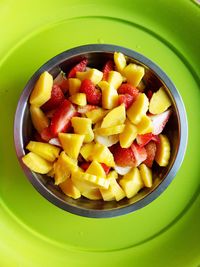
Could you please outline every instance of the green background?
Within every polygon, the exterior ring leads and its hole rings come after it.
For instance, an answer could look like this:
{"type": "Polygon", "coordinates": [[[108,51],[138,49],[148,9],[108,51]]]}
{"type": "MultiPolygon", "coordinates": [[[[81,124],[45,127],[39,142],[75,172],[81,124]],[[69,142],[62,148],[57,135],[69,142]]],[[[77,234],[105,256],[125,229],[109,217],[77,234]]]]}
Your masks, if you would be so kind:
{"type": "Polygon", "coordinates": [[[200,179],[199,152],[200,144],[199,140],[200,100],[199,88],[200,70],[199,66],[200,58],[200,7],[191,0],[161,1],[136,0],[102,1],[78,1],[59,0],[28,1],[0,0],[0,34],[1,38],[0,49],[0,164],[1,171],[0,180],[0,267],[11,267],[92,266],[169,267],[167,266],[194,267],[200,266],[200,199],[199,195],[200,179]],[[54,206],[42,197],[27,180],[18,163],[15,153],[13,141],[13,120],[16,107],[19,96],[30,76],[47,60],[57,54],[72,47],[91,43],[107,43],[121,45],[135,50],[150,58],[162,68],[172,80],[180,92],[186,107],[189,126],[189,138],[185,159],[179,171],[174,180],[162,195],[146,207],[133,213],[119,217],[106,219],[97,219],[83,218],[66,212],[54,206]]]}

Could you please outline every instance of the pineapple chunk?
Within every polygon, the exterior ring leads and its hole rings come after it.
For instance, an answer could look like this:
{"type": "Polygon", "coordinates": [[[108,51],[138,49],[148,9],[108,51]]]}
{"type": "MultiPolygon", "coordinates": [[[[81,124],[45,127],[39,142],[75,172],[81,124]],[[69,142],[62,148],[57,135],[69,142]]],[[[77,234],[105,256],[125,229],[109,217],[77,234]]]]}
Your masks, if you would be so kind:
{"type": "Polygon", "coordinates": [[[59,186],[64,193],[66,195],[73,198],[73,199],[77,199],[81,197],[81,193],[80,192],[75,186],[70,178],[65,181],[59,184],[59,186]]]}
{"type": "Polygon", "coordinates": [[[123,82],[123,78],[121,74],[119,72],[115,71],[110,71],[108,75],[108,79],[107,82],[117,90],[122,83],[123,82]]]}
{"type": "Polygon", "coordinates": [[[86,171],[86,173],[93,174],[100,177],[106,178],[106,175],[104,170],[101,164],[94,160],[95,161],[91,161],[93,162],[91,163],[86,171]]]}
{"type": "Polygon", "coordinates": [[[103,136],[109,136],[119,134],[123,132],[124,130],[125,124],[120,124],[122,125],[118,125],[106,128],[99,128],[95,130],[95,134],[96,133],[103,136]]]}
{"type": "Polygon", "coordinates": [[[77,93],[75,94],[70,97],[69,98],[70,101],[74,104],[81,106],[85,106],[87,104],[86,95],[85,93],[77,93]]]}
{"type": "Polygon", "coordinates": [[[159,165],[160,166],[164,167],[168,165],[170,157],[170,143],[168,137],[162,134],[159,135],[160,140],[159,144],[158,142],[156,153],[155,160],[159,165]]]}
{"type": "Polygon", "coordinates": [[[122,133],[120,133],[119,137],[120,145],[122,148],[126,148],[130,147],[133,142],[135,139],[137,135],[137,127],[135,125],[131,124],[129,120],[127,119],[125,123],[125,127],[122,133]]]}
{"type": "Polygon", "coordinates": [[[114,159],[113,155],[108,148],[108,147],[105,146],[101,144],[98,143],[94,145],[94,149],[93,149],[91,157],[93,161],[94,160],[95,160],[101,163],[105,163],[106,165],[110,167],[114,167],[115,165],[114,159]]]}
{"type": "Polygon", "coordinates": [[[149,102],[147,96],[143,93],[140,93],[135,101],[127,111],[127,115],[130,121],[134,124],[138,124],[141,120],[144,115],[146,115],[146,113],[148,109],[149,102]]]}
{"type": "Polygon", "coordinates": [[[123,74],[126,78],[128,83],[129,83],[134,86],[137,87],[142,79],[145,73],[145,71],[144,67],[131,63],[130,64],[126,66],[123,70],[123,74]]]}
{"type": "Polygon", "coordinates": [[[126,64],[126,59],[124,55],[125,54],[123,54],[120,52],[114,52],[114,62],[116,66],[118,72],[119,70],[120,74],[126,66],[127,62],[126,64]]]}
{"type": "Polygon", "coordinates": [[[101,108],[98,108],[94,109],[90,111],[86,112],[86,114],[87,118],[91,119],[93,124],[96,124],[94,123],[98,122],[103,119],[104,116],[106,115],[107,111],[101,108]]]}
{"type": "Polygon", "coordinates": [[[80,151],[80,149],[83,143],[85,136],[83,135],[75,134],[63,133],[59,133],[58,136],[62,146],[65,152],[72,158],[77,159],[80,151]]]}
{"type": "Polygon", "coordinates": [[[128,174],[124,175],[120,182],[119,182],[125,193],[128,199],[134,196],[138,193],[138,191],[144,187],[144,184],[139,171],[138,168],[134,167],[136,168],[132,168],[130,172],[128,174]]]}
{"type": "Polygon", "coordinates": [[[29,153],[22,157],[22,160],[25,165],[30,169],[35,172],[42,174],[47,174],[53,167],[53,163],[49,162],[38,155],[32,152],[29,152],[29,153]]]}
{"type": "Polygon", "coordinates": [[[79,91],[81,84],[81,80],[80,80],[76,78],[70,78],[68,79],[69,93],[71,96],[79,92],[79,91]]]}
{"type": "Polygon", "coordinates": [[[102,199],[102,197],[99,189],[97,188],[93,188],[95,189],[91,189],[87,191],[82,192],[82,195],[87,198],[91,200],[98,200],[102,199]]]}
{"type": "Polygon", "coordinates": [[[95,85],[99,83],[102,80],[103,76],[103,72],[99,71],[98,69],[92,68],[87,71],[83,72],[76,72],[76,77],[82,81],[85,79],[90,79],[95,85]]]}
{"type": "Polygon", "coordinates": [[[88,118],[77,117],[73,117],[71,120],[72,125],[74,129],[74,132],[78,134],[85,135],[84,142],[88,143],[91,142],[94,138],[94,134],[92,128],[92,120],[88,118]]]}
{"type": "Polygon", "coordinates": [[[46,71],[42,73],[37,81],[33,90],[30,97],[30,104],[33,105],[40,107],[41,106],[51,98],[51,94],[53,83],[53,76],[46,71]]]}
{"type": "Polygon", "coordinates": [[[36,106],[32,105],[30,107],[30,112],[32,121],[34,128],[38,131],[36,132],[41,133],[43,129],[48,127],[49,123],[49,120],[40,108],[36,106]]]}
{"type": "Polygon", "coordinates": [[[101,128],[106,128],[118,125],[124,124],[126,117],[126,113],[125,106],[126,105],[122,104],[121,105],[111,110],[104,118],[101,125],[101,128]]]}
{"type": "Polygon", "coordinates": [[[141,120],[137,125],[137,130],[138,134],[144,134],[152,132],[153,128],[153,125],[151,120],[150,117],[149,117],[145,115],[141,118],[141,120]]]}
{"type": "Polygon", "coordinates": [[[144,163],[140,165],[139,168],[142,180],[143,180],[145,186],[148,187],[152,187],[152,170],[149,168],[144,164],[144,163]]]}
{"type": "Polygon", "coordinates": [[[118,104],[118,94],[115,88],[106,81],[102,81],[97,85],[101,88],[102,92],[102,107],[106,109],[111,109],[117,106],[118,104]]]}
{"type": "Polygon", "coordinates": [[[47,143],[32,141],[30,141],[26,147],[29,151],[34,152],[36,154],[49,161],[52,162],[58,157],[60,150],[59,148],[53,145],[47,143]]]}
{"type": "Polygon", "coordinates": [[[90,142],[92,143],[85,144],[81,147],[80,152],[80,153],[85,160],[88,161],[91,159],[92,152],[94,149],[95,144],[94,142],[90,142]]]}
{"type": "Polygon", "coordinates": [[[155,114],[159,114],[165,111],[172,105],[171,101],[164,88],[165,87],[161,87],[157,92],[155,92],[150,100],[149,109],[150,113],[155,114]]]}

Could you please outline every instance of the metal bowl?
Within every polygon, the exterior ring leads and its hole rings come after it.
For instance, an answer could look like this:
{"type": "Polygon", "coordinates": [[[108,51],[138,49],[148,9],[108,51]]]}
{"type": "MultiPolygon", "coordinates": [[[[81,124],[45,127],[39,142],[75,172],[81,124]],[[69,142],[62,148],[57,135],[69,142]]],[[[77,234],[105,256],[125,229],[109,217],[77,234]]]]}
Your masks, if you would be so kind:
{"type": "Polygon", "coordinates": [[[26,175],[35,188],[47,199],[55,205],[67,211],[81,216],[101,218],[118,216],[129,213],[146,206],[163,192],[174,178],[183,160],[187,143],[188,128],[186,114],[182,99],[174,85],[167,75],[154,63],[144,56],[132,50],[119,46],[104,44],[92,44],[78,47],[68,50],[56,56],[40,67],[30,79],[24,89],[20,97],[16,111],[14,125],[14,136],[16,152],[19,161],[26,175]],[[112,58],[115,51],[121,52],[126,55],[129,62],[134,62],[145,67],[146,73],[144,77],[145,83],[153,82],[156,90],[159,86],[164,85],[168,94],[171,99],[173,112],[166,126],[164,131],[170,139],[171,147],[171,155],[169,165],[163,168],[156,166],[153,169],[153,176],[154,182],[152,188],[147,188],[143,189],[135,196],[130,199],[124,199],[118,202],[114,201],[106,202],[102,200],[89,200],[83,197],[79,199],[75,200],[63,194],[59,187],[54,184],[52,179],[45,175],[41,175],[33,172],[24,165],[21,160],[25,153],[25,146],[32,138],[32,126],[29,109],[29,97],[38,78],[42,72],[47,71],[51,73],[54,77],[62,70],[67,72],[73,65],[79,62],[85,57],[89,60],[89,66],[100,68],[105,61],[112,58]]]}

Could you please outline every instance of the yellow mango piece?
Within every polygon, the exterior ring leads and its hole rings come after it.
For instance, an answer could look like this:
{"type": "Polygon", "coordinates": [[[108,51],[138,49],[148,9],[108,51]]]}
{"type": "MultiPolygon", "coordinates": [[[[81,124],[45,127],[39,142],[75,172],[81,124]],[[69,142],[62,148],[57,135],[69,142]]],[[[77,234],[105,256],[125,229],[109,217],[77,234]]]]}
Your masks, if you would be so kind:
{"type": "Polygon", "coordinates": [[[95,130],[95,133],[103,136],[109,136],[122,133],[124,130],[125,124],[120,124],[122,125],[118,125],[106,128],[99,128],[95,130]]]}
{"type": "Polygon", "coordinates": [[[126,64],[126,59],[124,55],[125,54],[123,54],[120,52],[114,52],[114,62],[116,66],[116,68],[118,72],[122,72],[124,68],[125,68],[127,63],[126,64]]]}
{"type": "Polygon", "coordinates": [[[102,81],[97,85],[101,88],[102,94],[102,107],[106,109],[111,109],[117,106],[118,104],[118,94],[116,89],[106,81],[102,81]]]}
{"type": "Polygon", "coordinates": [[[22,157],[22,160],[25,165],[31,170],[38,173],[43,174],[47,174],[53,167],[53,163],[49,162],[38,155],[32,152],[29,152],[29,153],[22,157]]]}
{"type": "Polygon", "coordinates": [[[102,198],[99,188],[93,188],[95,189],[91,189],[87,191],[83,192],[82,193],[83,196],[91,200],[98,200],[102,199],[102,198]]]}
{"type": "Polygon", "coordinates": [[[87,192],[93,190],[93,189],[97,189],[98,187],[97,185],[87,180],[84,180],[82,176],[85,173],[82,171],[74,171],[76,172],[72,172],[71,178],[73,183],[75,186],[80,192],[82,194],[83,192],[87,192]]]}
{"type": "Polygon", "coordinates": [[[90,142],[92,143],[85,144],[81,147],[80,152],[80,153],[85,160],[88,161],[91,159],[92,152],[94,148],[95,144],[94,142],[90,142]]]}
{"type": "Polygon", "coordinates": [[[48,127],[49,123],[49,120],[40,108],[36,106],[32,105],[30,107],[30,112],[32,121],[34,128],[38,131],[36,132],[41,133],[43,129],[48,127]]]}
{"type": "Polygon", "coordinates": [[[70,96],[74,95],[74,94],[78,93],[81,85],[81,80],[80,80],[77,78],[69,78],[68,80],[69,92],[70,96]]]}
{"type": "Polygon", "coordinates": [[[55,173],[54,169],[54,165],[51,170],[47,173],[47,177],[48,176],[52,178],[54,178],[55,173]]]}
{"type": "Polygon", "coordinates": [[[75,186],[70,178],[68,179],[63,182],[59,184],[59,186],[64,193],[66,195],[73,198],[73,199],[77,199],[81,197],[81,193],[80,192],[75,186]]]}
{"type": "Polygon", "coordinates": [[[151,120],[150,117],[149,117],[145,115],[141,118],[141,120],[137,125],[137,130],[138,134],[144,134],[152,132],[153,128],[153,125],[151,120]]]}
{"type": "Polygon", "coordinates": [[[49,161],[52,162],[58,157],[60,150],[61,149],[53,145],[47,143],[32,141],[30,141],[26,147],[29,151],[34,152],[36,154],[49,161]]]}
{"type": "Polygon", "coordinates": [[[86,171],[86,173],[93,174],[97,176],[105,178],[106,176],[105,172],[101,164],[94,160],[95,161],[91,161],[93,162],[91,163],[86,171]]]}
{"type": "Polygon", "coordinates": [[[128,199],[134,196],[138,193],[138,191],[144,187],[144,184],[139,171],[138,168],[132,168],[130,172],[123,176],[123,177],[119,182],[125,193],[128,199]]]}
{"type": "Polygon", "coordinates": [[[111,110],[104,118],[101,125],[101,128],[106,128],[118,125],[124,124],[126,117],[126,113],[125,106],[126,105],[122,104],[121,105],[111,110]]]}
{"type": "Polygon", "coordinates": [[[97,121],[98,122],[103,119],[103,118],[106,114],[108,112],[102,108],[98,108],[94,109],[90,111],[86,112],[86,117],[90,119],[91,119],[91,120],[94,125],[97,121]]]}
{"type": "Polygon", "coordinates": [[[135,101],[133,103],[127,111],[127,115],[130,121],[134,124],[138,124],[141,120],[144,115],[146,115],[146,113],[148,109],[149,101],[147,97],[144,93],[140,93],[142,94],[139,94],[135,101]]]}
{"type": "Polygon", "coordinates": [[[87,142],[91,142],[94,138],[94,134],[92,128],[92,120],[88,118],[77,117],[73,117],[71,120],[72,125],[74,129],[74,132],[78,134],[85,135],[84,142],[89,143],[87,142]]]}
{"type": "Polygon", "coordinates": [[[159,144],[158,142],[156,153],[155,160],[159,165],[160,166],[164,167],[168,165],[170,157],[170,143],[168,137],[166,135],[160,134],[159,136],[160,140],[159,144]]]}
{"type": "Polygon", "coordinates": [[[86,95],[85,93],[77,93],[75,94],[70,97],[69,98],[70,101],[74,104],[81,106],[85,106],[87,104],[86,95]]]}
{"type": "Polygon", "coordinates": [[[152,187],[152,182],[153,184],[152,180],[153,180],[152,174],[152,170],[143,163],[139,166],[139,168],[141,176],[142,179],[145,186],[148,187],[152,187]]]}
{"type": "Polygon", "coordinates": [[[132,85],[137,87],[142,79],[145,73],[145,71],[144,67],[140,66],[136,64],[130,63],[130,64],[126,66],[123,70],[123,74],[126,78],[128,83],[130,83],[132,85]]]}
{"type": "Polygon", "coordinates": [[[108,75],[108,79],[107,82],[117,90],[122,83],[123,82],[123,78],[121,74],[119,72],[115,71],[110,71],[108,75]]]}
{"type": "Polygon", "coordinates": [[[127,119],[125,123],[125,127],[122,133],[121,132],[119,136],[120,146],[123,148],[129,148],[135,139],[137,135],[137,127],[135,125],[131,124],[129,120],[127,119]]]}
{"type": "Polygon", "coordinates": [[[108,148],[104,145],[97,143],[94,146],[94,150],[92,152],[91,159],[94,160],[98,161],[100,163],[104,163],[108,166],[110,167],[114,167],[115,165],[114,159],[113,155],[108,148]]]}
{"type": "Polygon", "coordinates": [[[172,104],[172,103],[169,96],[168,95],[165,90],[164,87],[161,87],[157,92],[153,93],[152,97],[151,97],[149,105],[149,109],[150,113],[155,114],[159,114],[167,110],[172,104]]]}
{"type": "Polygon", "coordinates": [[[33,90],[30,97],[30,104],[33,105],[40,107],[41,106],[51,98],[51,94],[53,83],[53,76],[46,71],[42,73],[37,81],[33,90]]]}
{"type": "Polygon", "coordinates": [[[82,81],[85,79],[90,79],[95,85],[99,83],[102,80],[103,76],[103,72],[99,71],[98,69],[92,68],[87,71],[83,72],[76,72],[76,77],[82,81]]]}
{"type": "Polygon", "coordinates": [[[76,159],[77,159],[80,151],[80,149],[83,143],[85,136],[85,135],[74,134],[66,133],[59,133],[58,136],[63,149],[67,153],[69,157],[76,159]]]}

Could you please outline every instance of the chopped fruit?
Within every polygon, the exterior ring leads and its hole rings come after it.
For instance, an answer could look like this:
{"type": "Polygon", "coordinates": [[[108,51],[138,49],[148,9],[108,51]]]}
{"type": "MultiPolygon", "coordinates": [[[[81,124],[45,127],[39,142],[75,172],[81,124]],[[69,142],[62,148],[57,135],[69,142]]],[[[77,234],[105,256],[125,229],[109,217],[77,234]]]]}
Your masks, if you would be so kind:
{"type": "Polygon", "coordinates": [[[139,94],[139,92],[137,88],[128,83],[124,83],[119,87],[118,92],[120,94],[128,94],[132,96],[133,96],[134,102],[139,94]]]}
{"type": "Polygon", "coordinates": [[[68,83],[68,79],[66,77],[64,72],[62,71],[60,71],[60,72],[53,81],[53,85],[58,85],[61,89],[64,94],[68,91],[69,87],[68,83]]]}
{"type": "Polygon", "coordinates": [[[130,64],[126,66],[123,70],[123,74],[126,78],[128,83],[130,83],[132,85],[137,87],[142,79],[145,73],[145,71],[144,67],[131,63],[130,64]]]}
{"type": "Polygon", "coordinates": [[[40,108],[36,106],[32,105],[30,107],[30,112],[32,121],[34,128],[38,131],[36,132],[41,133],[47,126],[48,128],[49,122],[49,120],[40,108]]]}
{"type": "Polygon", "coordinates": [[[110,167],[103,163],[101,163],[101,165],[103,168],[107,176],[108,172],[109,174],[110,168],[110,167]]]}
{"type": "Polygon", "coordinates": [[[75,77],[77,72],[83,72],[85,70],[88,63],[88,61],[86,58],[84,59],[76,65],[71,69],[68,75],[68,78],[73,78],[75,77]]]}
{"type": "Polygon", "coordinates": [[[36,154],[49,161],[52,162],[58,157],[60,150],[59,148],[53,145],[46,143],[31,141],[30,141],[26,147],[29,151],[34,152],[36,154]]]}
{"type": "Polygon", "coordinates": [[[126,109],[127,109],[131,106],[134,101],[134,97],[128,94],[120,94],[118,100],[119,105],[124,104],[126,109]]]}
{"type": "Polygon", "coordinates": [[[51,98],[51,92],[53,84],[53,76],[46,71],[42,73],[37,81],[33,90],[30,97],[30,104],[33,105],[40,107],[41,106],[51,98]]]}
{"type": "Polygon", "coordinates": [[[113,153],[115,163],[119,166],[124,167],[128,166],[132,167],[136,166],[135,158],[133,152],[131,148],[123,148],[118,144],[116,144],[113,149],[112,153],[113,153]]]}
{"type": "Polygon", "coordinates": [[[144,134],[152,132],[153,128],[151,119],[148,116],[144,115],[141,119],[139,123],[137,125],[137,130],[138,134],[144,134]]]}
{"type": "Polygon", "coordinates": [[[81,147],[80,152],[80,153],[85,160],[87,161],[91,159],[91,155],[93,150],[94,150],[95,143],[91,142],[92,143],[85,144],[81,147]]]}
{"type": "Polygon", "coordinates": [[[82,192],[82,195],[87,198],[91,200],[97,200],[102,199],[102,197],[99,189],[98,188],[95,188],[91,189],[87,191],[82,192]]]}
{"type": "Polygon", "coordinates": [[[52,178],[54,178],[55,173],[54,168],[53,166],[52,168],[46,175],[52,178]]]}
{"type": "Polygon", "coordinates": [[[103,80],[107,81],[109,72],[113,70],[114,70],[114,62],[112,60],[108,60],[105,64],[102,70],[103,74],[103,76],[102,80],[103,80]]]}
{"type": "Polygon", "coordinates": [[[124,124],[126,117],[126,113],[124,104],[121,105],[111,110],[104,118],[101,125],[101,128],[106,128],[118,125],[124,124]]]}
{"type": "MultiPolygon", "coordinates": [[[[73,183],[78,189],[80,192],[81,193],[86,192],[93,189],[97,189],[98,187],[97,185],[85,179],[83,179],[84,172],[83,172],[79,170],[77,171],[72,172],[71,178],[73,183]]],[[[96,176],[88,174],[85,175],[89,175],[92,176],[96,177],[96,176]]]]}
{"type": "Polygon", "coordinates": [[[153,180],[152,175],[152,170],[145,165],[146,164],[141,164],[139,167],[140,172],[141,176],[142,179],[145,186],[147,187],[151,187],[153,183],[152,178],[153,180]]]}
{"type": "Polygon", "coordinates": [[[106,176],[105,172],[101,164],[98,162],[94,160],[94,162],[93,160],[87,169],[86,172],[90,174],[93,174],[97,176],[105,178],[106,176]]]}
{"type": "MultiPolygon", "coordinates": [[[[102,163],[100,164],[104,170],[105,174],[107,175],[109,173],[110,169],[111,168],[106,165],[107,164],[102,163]]],[[[85,162],[81,164],[80,166],[85,172],[87,170],[90,165],[90,163],[89,162],[85,162]]]]}
{"type": "Polygon", "coordinates": [[[75,186],[70,178],[68,179],[63,182],[59,184],[59,186],[64,193],[66,195],[73,198],[73,199],[77,199],[81,197],[81,193],[80,192],[75,186]]]}
{"type": "Polygon", "coordinates": [[[147,155],[147,157],[145,161],[143,163],[150,168],[152,167],[155,157],[156,153],[156,143],[154,141],[150,141],[145,147],[147,155]]]}
{"type": "Polygon", "coordinates": [[[47,127],[43,129],[41,133],[41,139],[44,141],[49,142],[50,139],[52,139],[52,134],[50,130],[50,127],[47,127]]]}
{"type": "Polygon", "coordinates": [[[133,142],[135,139],[137,135],[137,127],[135,125],[131,124],[129,120],[127,119],[125,123],[125,127],[122,133],[120,133],[119,137],[120,145],[122,148],[126,148],[130,147],[133,142]]]}
{"type": "Polygon", "coordinates": [[[152,139],[153,138],[153,134],[151,133],[148,133],[144,134],[138,134],[136,138],[137,144],[142,147],[149,143],[152,139]]]}
{"type": "Polygon", "coordinates": [[[61,146],[60,142],[58,138],[53,138],[49,140],[49,144],[55,145],[56,146],[61,147],[61,146]]]}
{"type": "Polygon", "coordinates": [[[107,111],[101,108],[97,107],[97,108],[92,110],[85,113],[87,118],[91,119],[93,124],[103,119],[104,116],[106,115],[107,111]]]}
{"type": "Polygon", "coordinates": [[[126,174],[130,171],[132,167],[126,166],[128,167],[123,167],[115,165],[114,168],[115,171],[120,175],[125,175],[126,174]]]}
{"type": "Polygon", "coordinates": [[[160,166],[164,167],[168,165],[170,157],[170,144],[169,140],[166,135],[161,134],[159,135],[160,141],[157,145],[156,156],[155,155],[155,160],[158,164],[160,166]]]}
{"type": "Polygon", "coordinates": [[[44,159],[38,155],[32,152],[29,152],[29,153],[22,157],[22,160],[25,165],[31,170],[38,173],[42,174],[46,174],[53,168],[53,164],[50,162],[44,159]]]}
{"type": "Polygon", "coordinates": [[[53,109],[53,110],[46,111],[45,114],[48,119],[52,119],[53,116],[56,110],[57,109],[53,109]]]}
{"type": "Polygon", "coordinates": [[[83,164],[82,162],[80,166],[81,168],[82,169],[85,171],[86,171],[90,165],[90,162],[84,162],[83,164]]]}
{"type": "Polygon", "coordinates": [[[118,104],[118,94],[115,88],[107,82],[106,81],[102,81],[97,85],[101,88],[102,92],[102,107],[106,109],[111,109],[117,106],[118,104]]]}
{"type": "Polygon", "coordinates": [[[135,124],[138,124],[141,120],[144,115],[146,115],[146,113],[148,109],[149,102],[147,96],[143,93],[142,93],[138,95],[138,96],[131,106],[127,111],[127,115],[130,121],[135,124]]]}
{"type": "Polygon", "coordinates": [[[69,92],[69,93],[71,96],[79,92],[80,87],[81,85],[81,81],[79,79],[75,78],[70,78],[69,80],[68,78],[69,92]]]}
{"type": "Polygon", "coordinates": [[[61,144],[65,152],[72,158],[77,159],[80,151],[80,149],[83,143],[85,136],[86,135],[75,134],[63,133],[59,133],[58,136],[61,144]]]}
{"type": "Polygon", "coordinates": [[[100,90],[97,89],[92,81],[88,79],[84,79],[81,84],[81,86],[79,92],[87,94],[86,95],[87,103],[94,105],[99,105],[101,101],[101,94],[100,90]]]}
{"type": "Polygon", "coordinates": [[[114,55],[114,60],[116,67],[117,71],[122,72],[123,70],[126,66],[126,60],[125,56],[121,53],[119,52],[115,52],[114,55]]]}
{"type": "Polygon", "coordinates": [[[98,161],[100,163],[105,163],[107,166],[111,167],[115,166],[115,164],[113,156],[109,149],[105,146],[101,144],[97,143],[94,146],[94,148],[92,152],[91,159],[94,160],[98,161]]]}
{"type": "Polygon", "coordinates": [[[50,124],[50,130],[52,134],[52,137],[56,137],[60,132],[65,132],[69,129],[71,125],[70,121],[72,117],[76,114],[76,111],[73,105],[68,100],[64,100],[61,104],[57,109],[54,114],[50,124]]]}
{"type": "Polygon", "coordinates": [[[88,112],[98,108],[98,106],[92,105],[86,105],[82,107],[77,107],[77,112],[81,114],[86,114],[88,112]]]}
{"type": "Polygon", "coordinates": [[[140,92],[144,92],[144,91],[146,87],[146,86],[143,80],[142,79],[138,85],[137,84],[137,88],[138,88],[140,92]]]}
{"type": "Polygon", "coordinates": [[[98,70],[93,68],[94,69],[90,69],[85,72],[77,72],[76,77],[80,79],[82,81],[86,79],[88,79],[95,85],[99,83],[102,79],[103,78],[103,74],[102,72],[98,70]]]}
{"type": "Polygon", "coordinates": [[[164,88],[165,87],[161,87],[157,92],[153,93],[153,94],[151,98],[149,105],[149,109],[150,113],[155,114],[159,114],[165,111],[172,105],[171,101],[164,88]]]}
{"type": "Polygon", "coordinates": [[[150,101],[152,97],[153,93],[152,90],[148,90],[147,92],[147,96],[149,100],[150,101]]]}
{"type": "Polygon", "coordinates": [[[137,166],[141,164],[145,159],[146,161],[147,156],[146,149],[144,147],[140,147],[139,145],[134,142],[131,146],[131,148],[133,152],[135,160],[135,166],[137,166]]]}
{"type": "Polygon", "coordinates": [[[74,104],[81,106],[85,106],[87,103],[86,98],[86,94],[82,93],[77,93],[75,94],[70,97],[69,98],[70,101],[74,104]]]}
{"type": "Polygon", "coordinates": [[[41,108],[45,111],[52,110],[59,106],[63,101],[64,101],[65,97],[61,89],[58,85],[54,85],[52,88],[51,93],[51,97],[48,101],[43,104],[41,108]]]}
{"type": "Polygon", "coordinates": [[[164,112],[157,115],[148,115],[152,121],[153,128],[152,132],[155,136],[156,135],[160,134],[163,130],[165,126],[168,121],[171,114],[171,110],[169,109],[164,112]]]}
{"type": "Polygon", "coordinates": [[[123,79],[122,75],[118,72],[116,71],[110,71],[108,75],[108,80],[107,80],[109,84],[115,88],[117,90],[122,83],[123,79]]]}
{"type": "Polygon", "coordinates": [[[119,135],[103,136],[96,134],[95,134],[94,138],[96,142],[97,142],[108,147],[110,147],[115,144],[119,141],[119,135]]]}
{"type": "Polygon", "coordinates": [[[139,171],[138,168],[133,168],[130,172],[123,176],[123,177],[119,182],[125,193],[127,197],[127,198],[131,198],[137,194],[139,190],[143,188],[144,186],[144,184],[139,171]]]}
{"type": "Polygon", "coordinates": [[[95,130],[96,133],[103,136],[109,136],[119,134],[123,132],[124,130],[125,124],[120,124],[122,125],[118,125],[106,128],[99,128],[95,130]]]}
{"type": "Polygon", "coordinates": [[[94,138],[94,134],[92,128],[92,123],[91,119],[87,118],[77,117],[73,117],[71,120],[72,125],[74,129],[74,132],[78,134],[85,135],[84,142],[89,143],[87,142],[91,142],[94,138]]]}

